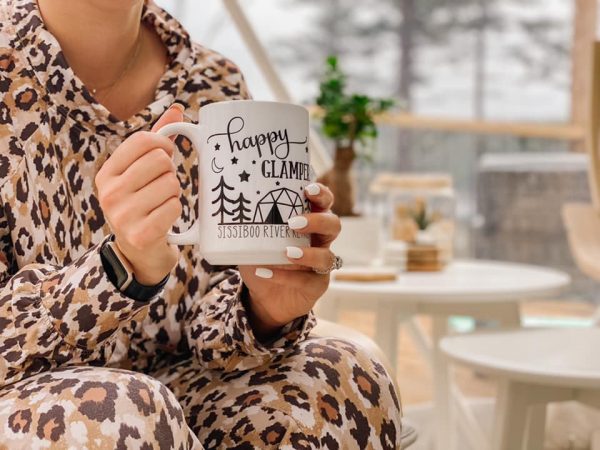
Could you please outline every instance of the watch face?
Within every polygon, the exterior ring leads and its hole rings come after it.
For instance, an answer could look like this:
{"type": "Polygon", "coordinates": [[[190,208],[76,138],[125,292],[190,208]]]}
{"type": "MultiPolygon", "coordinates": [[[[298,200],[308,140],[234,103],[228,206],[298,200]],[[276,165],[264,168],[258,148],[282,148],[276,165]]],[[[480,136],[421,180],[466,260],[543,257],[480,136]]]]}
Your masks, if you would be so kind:
{"type": "Polygon", "coordinates": [[[113,249],[111,243],[107,243],[103,249],[103,253],[107,260],[108,260],[110,269],[113,272],[108,274],[111,279],[117,288],[120,289],[126,282],[130,276],[113,249]]]}
{"type": "Polygon", "coordinates": [[[108,241],[100,248],[100,253],[103,266],[107,276],[114,286],[126,296],[137,301],[148,301],[163,289],[171,274],[167,274],[163,280],[158,284],[154,286],[145,286],[140,284],[136,281],[130,266],[119,258],[119,252],[114,250],[112,241],[108,241]]]}

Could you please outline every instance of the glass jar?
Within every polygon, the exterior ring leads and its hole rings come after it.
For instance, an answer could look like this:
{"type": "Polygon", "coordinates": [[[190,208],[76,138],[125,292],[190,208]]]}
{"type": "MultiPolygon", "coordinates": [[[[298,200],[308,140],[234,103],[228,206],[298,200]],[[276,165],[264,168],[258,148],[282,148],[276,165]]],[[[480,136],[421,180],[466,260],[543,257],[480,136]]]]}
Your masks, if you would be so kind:
{"type": "Polygon", "coordinates": [[[407,271],[440,271],[452,260],[455,232],[455,210],[456,200],[451,176],[444,174],[393,174],[385,173],[379,175],[371,185],[371,192],[382,197],[386,217],[387,239],[383,252],[385,262],[397,266],[402,262],[407,271]]]}

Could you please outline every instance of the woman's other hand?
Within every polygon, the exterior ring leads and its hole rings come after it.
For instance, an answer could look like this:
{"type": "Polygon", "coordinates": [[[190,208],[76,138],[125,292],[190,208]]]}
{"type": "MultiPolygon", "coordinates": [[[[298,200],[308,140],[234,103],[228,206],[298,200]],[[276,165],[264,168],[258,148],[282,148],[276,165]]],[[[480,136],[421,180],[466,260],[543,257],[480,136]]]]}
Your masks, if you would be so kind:
{"type": "Polygon", "coordinates": [[[330,249],[331,244],[337,237],[341,229],[340,219],[330,211],[334,199],[330,189],[320,184],[312,184],[307,187],[306,194],[311,203],[312,212],[290,219],[289,226],[299,233],[311,235],[311,248],[288,247],[287,256],[294,265],[265,267],[249,266],[240,266],[240,271],[249,293],[249,316],[251,324],[258,338],[264,339],[276,334],[279,329],[296,318],[306,315],[329,287],[330,275],[317,274],[314,270],[326,271],[331,267],[335,257],[330,249]]]}
{"type": "MultiPolygon", "coordinates": [[[[131,263],[136,280],[143,285],[156,285],[173,269],[179,258],[179,248],[167,242],[167,233],[182,212],[180,197],[181,189],[172,157],[177,147],[172,140],[152,132],[137,132],[125,140],[114,152],[101,168],[95,179],[100,205],[114,234],[117,245],[123,256],[131,263]]],[[[184,121],[181,105],[173,104],[154,125],[154,131],[170,123],[184,121]]]]}

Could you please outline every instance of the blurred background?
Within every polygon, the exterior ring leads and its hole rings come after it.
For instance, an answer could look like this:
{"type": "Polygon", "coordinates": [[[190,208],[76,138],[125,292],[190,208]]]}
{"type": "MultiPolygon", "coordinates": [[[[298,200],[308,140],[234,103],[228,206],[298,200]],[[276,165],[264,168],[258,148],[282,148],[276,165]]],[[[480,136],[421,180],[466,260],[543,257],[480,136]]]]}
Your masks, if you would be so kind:
{"type": "MultiPolygon", "coordinates": [[[[244,9],[295,101],[314,105],[327,56],[335,53],[348,77],[349,89],[374,96],[393,97],[402,111],[412,114],[406,118],[411,127],[382,125],[372,162],[357,162],[359,208],[368,209],[367,185],[380,170],[445,172],[452,174],[457,196],[456,255],[548,264],[568,270],[576,279],[571,296],[594,302],[593,285],[577,273],[571,261],[559,216],[560,205],[567,200],[588,198],[584,157],[570,152],[574,147],[573,130],[550,126],[572,122],[571,86],[575,4],[572,0],[343,0],[243,0],[244,9]],[[469,120],[504,121],[547,125],[547,129],[520,130],[502,125],[499,133],[471,134],[469,120]],[[450,123],[452,131],[418,118],[422,117],[464,119],[464,131],[450,123]],[[488,211],[493,201],[494,211],[488,211]]],[[[158,0],[159,4],[174,14],[186,26],[195,41],[222,53],[240,65],[255,99],[274,99],[272,94],[220,1],[158,0]]]]}
{"type": "MultiPolygon", "coordinates": [[[[589,120],[592,70],[591,43],[596,37],[596,0],[243,0],[242,7],[294,101],[310,106],[316,105],[329,54],[338,56],[339,66],[347,76],[348,91],[395,100],[393,109],[378,121],[378,138],[366,146],[355,163],[356,211],[366,216],[384,215],[390,223],[393,208],[374,193],[373,182],[383,173],[421,174],[440,173],[452,181],[453,257],[458,259],[491,260],[539,265],[556,269],[572,277],[571,287],[551,299],[520,304],[523,325],[589,328],[600,303],[597,284],[578,269],[571,255],[561,215],[562,205],[573,201],[590,203],[586,131],[589,120]]],[[[222,53],[240,65],[255,99],[268,100],[275,98],[221,1],[157,0],[186,26],[195,41],[222,53]]],[[[403,329],[398,336],[403,348],[398,353],[398,376],[404,405],[418,405],[432,400],[431,375],[411,336],[403,329]]],[[[494,383],[472,371],[458,370],[457,384],[469,395],[488,398],[496,393],[494,383]]],[[[338,320],[373,337],[377,332],[376,316],[362,311],[343,311],[338,320]]],[[[471,331],[486,324],[468,318],[452,317],[450,331],[471,331]]],[[[562,434],[549,448],[588,448],[590,443],[577,447],[562,434]]],[[[431,330],[431,318],[423,316],[417,320],[426,332],[431,330]]],[[[428,421],[415,412],[410,414],[424,430],[428,421]]],[[[334,142],[323,135],[328,150],[334,154],[334,142]]]]}
{"type": "MultiPolygon", "coordinates": [[[[571,49],[573,33],[573,2],[569,0],[365,0],[360,2],[349,0],[243,0],[244,9],[298,102],[314,102],[326,55],[337,54],[349,76],[351,89],[378,96],[393,95],[402,100],[405,107],[414,113],[475,118],[566,122],[570,121],[570,103],[571,49]]],[[[159,4],[177,16],[188,29],[197,42],[222,52],[241,66],[256,98],[270,98],[271,93],[255,67],[221,3],[217,1],[159,0],[159,4]]]]}

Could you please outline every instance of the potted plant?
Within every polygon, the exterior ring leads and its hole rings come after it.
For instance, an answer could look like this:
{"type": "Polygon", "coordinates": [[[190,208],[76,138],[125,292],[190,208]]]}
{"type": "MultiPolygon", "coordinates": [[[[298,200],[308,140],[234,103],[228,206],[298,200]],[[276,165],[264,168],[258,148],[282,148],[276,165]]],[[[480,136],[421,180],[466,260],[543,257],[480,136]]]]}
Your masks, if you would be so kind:
{"type": "Polygon", "coordinates": [[[355,216],[354,205],[354,187],[351,175],[353,164],[367,140],[377,138],[377,128],[373,117],[384,112],[393,106],[393,100],[387,99],[374,99],[365,95],[345,93],[346,77],[339,67],[337,57],[331,55],[327,60],[326,73],[320,85],[320,92],[317,102],[322,115],[322,132],[335,142],[334,167],[319,180],[331,189],[335,197],[333,212],[340,216],[355,216]]]}

